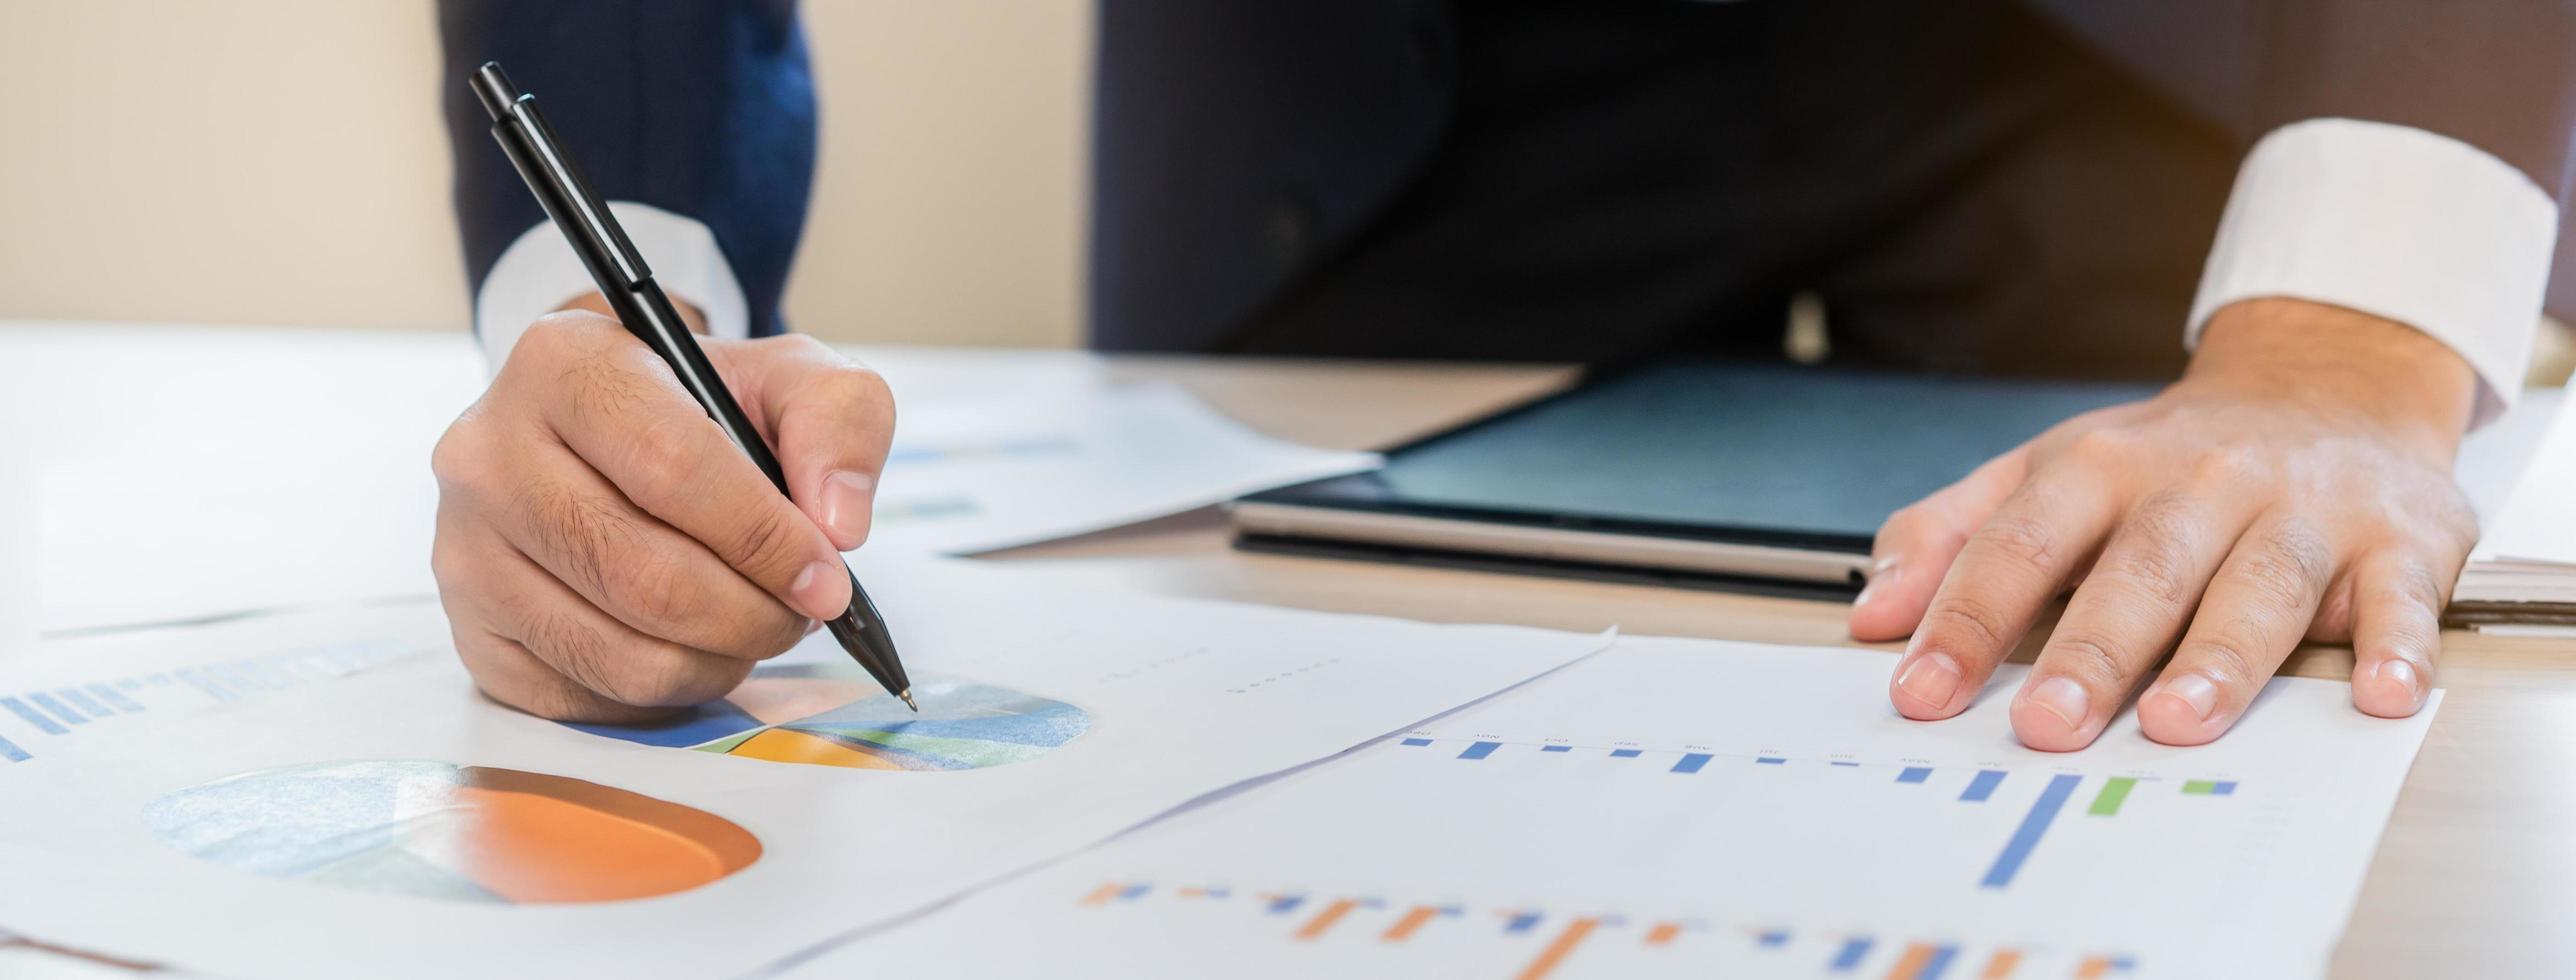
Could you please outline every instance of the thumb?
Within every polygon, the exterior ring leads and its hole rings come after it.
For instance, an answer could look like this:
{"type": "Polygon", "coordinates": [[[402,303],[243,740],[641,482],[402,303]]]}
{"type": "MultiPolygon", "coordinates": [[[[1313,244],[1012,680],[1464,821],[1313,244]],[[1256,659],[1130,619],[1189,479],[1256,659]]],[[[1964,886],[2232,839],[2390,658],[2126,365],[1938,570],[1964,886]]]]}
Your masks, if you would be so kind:
{"type": "Polygon", "coordinates": [[[1900,639],[1914,632],[1964,543],[2027,477],[2029,453],[2026,445],[1985,463],[1960,480],[1895,513],[1879,529],[1872,550],[1872,568],[1867,585],[1856,598],[1848,622],[1854,639],[1870,642],[1900,639]]]}
{"type": "Polygon", "coordinates": [[[892,394],[882,377],[807,336],[791,335],[750,341],[706,344],[709,356],[749,413],[759,419],[777,454],[795,504],[844,552],[857,548],[868,537],[876,486],[887,455],[896,417],[892,394]]]}

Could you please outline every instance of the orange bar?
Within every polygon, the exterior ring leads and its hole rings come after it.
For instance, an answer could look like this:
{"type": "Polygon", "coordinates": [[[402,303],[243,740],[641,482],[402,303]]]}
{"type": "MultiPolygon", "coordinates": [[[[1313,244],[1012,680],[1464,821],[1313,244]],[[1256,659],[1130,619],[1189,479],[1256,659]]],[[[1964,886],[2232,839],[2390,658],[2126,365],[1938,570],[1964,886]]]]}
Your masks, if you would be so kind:
{"type": "Polygon", "coordinates": [[[1382,934],[1381,939],[1388,942],[1401,942],[1407,939],[1433,918],[1441,912],[1437,906],[1417,905],[1410,909],[1382,934]]]}
{"type": "Polygon", "coordinates": [[[1332,901],[1294,934],[1293,938],[1300,940],[1311,940],[1319,938],[1358,904],[1358,900],[1345,898],[1332,901]]]}
{"type": "Polygon", "coordinates": [[[1079,904],[1085,906],[1093,906],[1102,905],[1122,892],[1126,887],[1122,884],[1113,882],[1103,884],[1080,900],[1079,904]]]}
{"type": "Polygon", "coordinates": [[[1645,944],[1651,946],[1662,946],[1670,944],[1680,933],[1681,929],[1678,923],[1664,922],[1651,927],[1644,940],[1645,944]]]}
{"type": "Polygon", "coordinates": [[[1886,976],[1886,980],[1915,980],[1935,952],[1935,947],[1929,944],[1917,943],[1909,946],[1901,958],[1891,969],[1886,976]]]}
{"type": "Polygon", "coordinates": [[[2108,975],[2111,963],[2108,958],[2099,956],[2085,958],[2074,975],[2081,980],[2097,980],[2108,975]]]}
{"type": "Polygon", "coordinates": [[[2007,980],[2018,967],[2021,960],[2021,954],[2014,950],[2000,950],[1992,956],[1981,976],[1982,980],[2007,980]]]}
{"type": "Polygon", "coordinates": [[[1517,980],[1540,980],[1556,969],[1573,950],[1598,924],[1598,918],[1585,917],[1575,919],[1546,947],[1532,963],[1519,974],[1517,980]]]}

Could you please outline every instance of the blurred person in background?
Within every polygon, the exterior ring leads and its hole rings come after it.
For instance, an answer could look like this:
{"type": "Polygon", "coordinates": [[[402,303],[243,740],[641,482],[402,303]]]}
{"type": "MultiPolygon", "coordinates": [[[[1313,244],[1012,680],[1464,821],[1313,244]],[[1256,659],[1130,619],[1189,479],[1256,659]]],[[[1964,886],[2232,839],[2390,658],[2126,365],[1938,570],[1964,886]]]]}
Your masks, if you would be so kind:
{"type": "MultiPolygon", "coordinates": [[[[1792,302],[1822,306],[1829,363],[1920,371],[2167,381],[2158,397],[2073,418],[1888,520],[1850,629],[1862,641],[1912,637],[1887,694],[1908,718],[1957,715],[2059,594],[2073,595],[2009,713],[2023,743],[2057,751],[2088,745],[2131,699],[2150,738],[2193,745],[2222,735],[2302,637],[2354,643],[2353,703],[2371,715],[2410,715],[2432,687],[2440,610],[2478,532],[2450,470],[2460,438],[2515,397],[2540,314],[2576,121],[2576,3],[2228,0],[2092,5],[2075,0],[1462,2],[1102,0],[1099,7],[1089,321],[1100,349],[1611,363],[1680,355],[1778,359],[1792,302]]],[[[814,173],[816,106],[794,4],[780,0],[647,4],[610,0],[450,0],[441,6],[459,222],[493,386],[438,447],[442,500],[436,562],[460,653],[493,698],[550,717],[616,720],[716,698],[847,600],[836,554],[861,544],[895,409],[875,376],[785,332],[779,309],[814,173]],[[796,503],[780,500],[641,346],[625,337],[488,135],[463,79],[492,58],[542,99],[673,295],[691,304],[721,370],[780,451],[796,503]]]]}

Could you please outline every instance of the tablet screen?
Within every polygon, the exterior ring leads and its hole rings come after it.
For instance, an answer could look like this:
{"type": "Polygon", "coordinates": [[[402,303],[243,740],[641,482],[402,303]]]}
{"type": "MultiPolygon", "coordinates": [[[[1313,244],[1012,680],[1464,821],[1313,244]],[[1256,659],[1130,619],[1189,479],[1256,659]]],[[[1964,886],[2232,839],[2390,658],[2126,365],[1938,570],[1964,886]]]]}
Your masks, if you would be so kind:
{"type": "Polygon", "coordinates": [[[1864,546],[1887,515],[2076,413],[2152,394],[2147,385],[1920,376],[1735,363],[1684,362],[1635,369],[1394,451],[1381,471],[1272,492],[1253,499],[1581,526],[1641,525],[1720,532],[1710,536],[1820,540],[1864,546]]]}

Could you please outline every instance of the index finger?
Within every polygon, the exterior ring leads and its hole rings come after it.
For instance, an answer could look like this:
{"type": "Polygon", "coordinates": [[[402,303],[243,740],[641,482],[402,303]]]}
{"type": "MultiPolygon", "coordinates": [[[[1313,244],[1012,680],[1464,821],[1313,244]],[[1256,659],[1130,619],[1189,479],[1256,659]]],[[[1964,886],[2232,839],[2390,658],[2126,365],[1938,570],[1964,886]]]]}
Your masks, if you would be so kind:
{"type": "Polygon", "coordinates": [[[2111,495],[2090,472],[2061,468],[2035,473],[1973,534],[1951,566],[1913,638],[1890,688],[1890,698],[1904,716],[1922,720],[1948,718],[1967,708],[1994,670],[2020,642],[2038,615],[2107,534],[2116,515],[2111,495]]]}

